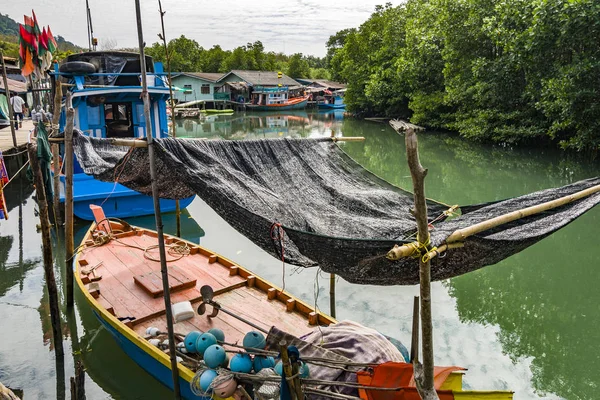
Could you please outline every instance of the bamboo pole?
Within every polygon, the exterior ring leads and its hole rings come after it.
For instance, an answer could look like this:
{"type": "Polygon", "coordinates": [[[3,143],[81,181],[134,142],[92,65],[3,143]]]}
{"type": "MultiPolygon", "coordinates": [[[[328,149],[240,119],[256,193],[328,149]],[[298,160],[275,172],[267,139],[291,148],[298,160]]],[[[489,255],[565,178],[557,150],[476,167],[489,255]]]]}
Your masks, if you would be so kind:
{"type": "MultiPolygon", "coordinates": [[[[158,0],[161,19],[162,35],[158,35],[163,41],[164,48],[165,52],[165,57],[168,76],[169,91],[170,95],[171,117],[171,130],[173,137],[176,137],[176,129],[174,119],[175,118],[174,111],[175,110],[172,86],[171,68],[170,61],[170,55],[167,44],[164,23],[164,14],[167,12],[163,12],[162,7],[161,1],[158,0]]],[[[178,198],[175,201],[176,211],[176,236],[181,238],[181,217],[180,204],[178,198]]]]}
{"type": "Polygon", "coordinates": [[[65,149],[64,153],[65,173],[65,241],[66,297],[66,302],[68,307],[73,306],[73,283],[74,277],[72,264],[74,252],[74,244],[73,227],[74,221],[73,206],[73,178],[74,168],[73,135],[74,111],[70,103],[71,98],[70,93],[67,93],[67,97],[65,105],[67,112],[65,131],[65,149]]]}
{"type": "MultiPolygon", "coordinates": [[[[420,272],[420,299],[422,335],[422,343],[423,365],[416,359],[413,364],[414,368],[415,380],[418,392],[423,400],[434,400],[438,399],[434,386],[433,328],[431,310],[431,280],[430,261],[420,258],[419,262],[420,272]]],[[[427,174],[427,170],[423,168],[419,160],[417,135],[412,128],[407,128],[405,137],[407,158],[412,178],[414,191],[415,217],[417,224],[417,239],[420,244],[428,244],[430,238],[428,226],[426,196],[425,198],[424,180],[427,174]]]]}
{"type": "Polygon", "coordinates": [[[142,96],[144,107],[146,134],[150,166],[151,183],[156,223],[158,244],[160,259],[164,301],[169,343],[169,352],[171,364],[172,380],[175,399],[180,399],[179,373],[178,368],[173,325],[172,311],[170,297],[170,290],[169,279],[166,261],[165,241],[164,240],[163,227],[157,183],[157,174],[155,162],[154,144],[150,114],[150,102],[148,90],[146,71],[146,65],[140,5],[140,0],[135,0],[138,37],[140,56],[140,63],[142,79],[142,96]]]}
{"type": "Polygon", "coordinates": [[[10,125],[13,142],[13,145],[16,149],[18,146],[14,124],[15,118],[14,119],[13,107],[10,101],[10,92],[8,86],[8,80],[5,65],[3,52],[0,48],[0,57],[2,61],[2,72],[4,88],[8,103],[9,115],[10,125]]]}
{"type": "MultiPolygon", "coordinates": [[[[53,186],[54,190],[53,207],[55,218],[55,223],[57,227],[60,223],[60,210],[59,206],[60,192],[60,165],[59,144],[55,143],[51,144],[53,159],[53,186]]],[[[60,118],[62,97],[62,90],[61,83],[57,78],[55,81],[55,94],[53,108],[53,116],[51,128],[54,134],[58,133],[58,126],[60,118]]]]}
{"type": "MultiPolygon", "coordinates": [[[[516,220],[541,213],[573,202],[584,198],[596,193],[600,192],[600,184],[587,189],[553,200],[495,217],[471,226],[454,231],[446,240],[444,245],[439,246],[437,250],[431,251],[426,255],[430,258],[434,257],[449,249],[463,246],[462,241],[469,237],[485,231],[516,220]]],[[[414,247],[411,243],[406,245],[396,246],[388,252],[386,257],[391,260],[395,260],[412,255],[414,252],[414,247]]]]}
{"type": "Polygon", "coordinates": [[[45,276],[49,297],[50,314],[55,350],[57,356],[61,356],[64,354],[60,316],[58,297],[58,292],[55,279],[53,265],[52,249],[50,235],[50,225],[48,215],[48,207],[42,175],[37,154],[37,145],[33,143],[29,143],[27,147],[30,164],[33,172],[36,191],[36,195],[39,208],[39,215],[41,227],[43,250],[43,259],[45,276]]]}
{"type": "Polygon", "coordinates": [[[284,377],[287,381],[292,400],[303,400],[304,397],[298,398],[294,380],[290,379],[293,375],[293,372],[288,353],[287,347],[287,343],[283,339],[280,343],[280,350],[281,356],[282,366],[284,377]]]}

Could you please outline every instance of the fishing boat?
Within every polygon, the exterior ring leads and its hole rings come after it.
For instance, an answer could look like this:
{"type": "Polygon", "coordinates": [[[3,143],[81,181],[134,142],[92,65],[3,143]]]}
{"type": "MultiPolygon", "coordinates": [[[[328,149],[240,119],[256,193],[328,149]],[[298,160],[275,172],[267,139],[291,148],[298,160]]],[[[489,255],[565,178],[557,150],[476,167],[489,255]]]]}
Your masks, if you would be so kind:
{"type": "MultiPolygon", "coordinates": [[[[202,334],[217,328],[224,336],[218,342],[228,352],[243,352],[241,344],[247,347],[247,335],[266,334],[266,352],[273,349],[282,337],[291,338],[300,350],[303,341],[298,338],[313,334],[319,337],[326,330],[337,326],[349,327],[322,313],[232,261],[203,247],[165,234],[170,294],[173,307],[174,328],[177,347],[180,392],[185,399],[203,398],[196,392],[204,374],[200,356],[193,351],[200,345],[202,334]],[[187,351],[194,337],[191,351],[187,351]]],[[[101,207],[91,206],[96,220],[86,233],[75,259],[75,274],[77,285],[96,316],[127,355],[151,375],[173,390],[170,359],[165,350],[166,316],[157,246],[157,232],[106,218],[101,207]]],[[[447,399],[512,399],[512,392],[504,391],[480,392],[462,390],[462,369],[455,367],[444,372],[437,380],[440,392],[447,399]]],[[[358,374],[360,382],[377,387],[377,365],[358,374]]],[[[393,362],[380,365],[404,371],[412,364],[393,362]]],[[[237,372],[231,375],[237,383],[245,383],[251,375],[237,372]]],[[[364,400],[377,399],[377,390],[366,390],[360,395],[364,400]]],[[[402,354],[382,335],[370,329],[386,345],[402,354]]],[[[416,393],[415,388],[407,383],[402,393],[416,393]]],[[[316,385],[306,379],[304,386],[307,393],[316,385]]],[[[259,358],[260,350],[255,350],[253,366],[259,358]]],[[[319,374],[316,360],[311,373],[319,374]]],[[[233,358],[242,356],[232,356],[229,367],[235,370],[233,358]]],[[[205,352],[203,363],[211,362],[205,352]]],[[[219,370],[220,375],[227,374],[229,370],[219,370]]],[[[215,395],[221,394],[215,384],[215,395]]],[[[303,356],[307,364],[311,358],[303,356]]]]}
{"type": "MultiPolygon", "coordinates": [[[[140,65],[139,54],[122,52],[89,52],[70,55],[62,65],[55,64],[54,79],[61,77],[68,82],[74,112],[74,127],[87,136],[95,138],[145,138],[147,134],[144,118],[144,108],[140,96],[142,89],[140,85],[140,65]]],[[[118,183],[119,176],[114,176],[114,182],[103,182],[84,174],[77,157],[74,162],[73,190],[74,214],[83,220],[94,220],[89,205],[103,203],[104,210],[109,217],[123,218],[154,214],[152,197],[127,188],[118,183]]],[[[152,125],[151,130],[154,137],[161,138],[168,136],[166,99],[169,95],[169,89],[163,78],[164,74],[162,63],[153,63],[151,58],[147,57],[148,73],[152,78],[149,85],[151,117],[152,125]]],[[[161,210],[166,212],[175,210],[176,206],[175,200],[161,199],[161,210]]],[[[180,207],[185,209],[192,201],[194,196],[180,200],[180,207]]],[[[63,109],[60,122],[60,131],[64,130],[66,123],[66,115],[63,109]]],[[[62,183],[60,201],[64,202],[65,177],[61,176],[62,183]]]]}
{"type": "Polygon", "coordinates": [[[309,97],[308,95],[293,97],[289,97],[290,92],[288,86],[274,87],[265,87],[259,86],[254,88],[252,95],[252,101],[246,105],[247,109],[253,111],[284,111],[302,109],[306,108],[309,97]]]}
{"type": "Polygon", "coordinates": [[[344,94],[346,89],[342,89],[334,92],[327,90],[324,95],[322,99],[318,101],[318,109],[341,109],[345,108],[344,98],[344,94]]]}

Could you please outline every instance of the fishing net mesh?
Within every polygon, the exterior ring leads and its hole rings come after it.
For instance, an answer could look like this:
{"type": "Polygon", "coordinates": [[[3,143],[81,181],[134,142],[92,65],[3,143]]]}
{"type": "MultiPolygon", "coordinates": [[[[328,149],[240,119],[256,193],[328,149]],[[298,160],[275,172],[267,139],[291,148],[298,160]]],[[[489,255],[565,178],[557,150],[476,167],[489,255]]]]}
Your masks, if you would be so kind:
{"type": "MultiPolygon", "coordinates": [[[[337,144],[325,139],[270,139],[237,141],[164,138],[154,140],[159,194],[161,198],[180,199],[196,194],[237,230],[275,257],[301,267],[320,266],[324,271],[336,274],[353,283],[381,285],[415,284],[419,282],[419,259],[406,258],[391,262],[385,256],[394,245],[415,241],[416,222],[412,214],[413,195],[375,176],[350,158],[337,144]]],[[[528,247],[569,223],[600,202],[600,192],[566,205],[491,229],[466,239],[463,247],[447,251],[443,258],[437,257],[432,260],[432,279],[437,280],[453,277],[497,262],[528,247]]],[[[75,139],[75,153],[85,172],[103,181],[113,181],[118,177],[119,183],[142,193],[151,195],[148,149],[112,146],[106,140],[76,134],[75,139]]],[[[600,177],[497,202],[461,207],[462,216],[447,220],[444,215],[449,206],[428,200],[428,219],[436,222],[431,232],[431,246],[439,246],[454,231],[504,214],[572,194],[600,183],[600,177]]]]}

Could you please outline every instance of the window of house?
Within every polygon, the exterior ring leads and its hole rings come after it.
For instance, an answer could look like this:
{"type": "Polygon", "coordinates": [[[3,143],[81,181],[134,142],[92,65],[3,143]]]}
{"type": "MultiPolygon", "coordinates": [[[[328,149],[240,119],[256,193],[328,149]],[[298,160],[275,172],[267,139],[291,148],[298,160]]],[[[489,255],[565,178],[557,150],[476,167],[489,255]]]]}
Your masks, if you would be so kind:
{"type": "Polygon", "coordinates": [[[201,94],[210,94],[210,85],[206,84],[203,84],[201,88],[201,94]]]}
{"type": "Polygon", "coordinates": [[[185,84],[184,87],[184,93],[189,94],[193,93],[192,92],[192,85],[190,84],[185,84]]]}

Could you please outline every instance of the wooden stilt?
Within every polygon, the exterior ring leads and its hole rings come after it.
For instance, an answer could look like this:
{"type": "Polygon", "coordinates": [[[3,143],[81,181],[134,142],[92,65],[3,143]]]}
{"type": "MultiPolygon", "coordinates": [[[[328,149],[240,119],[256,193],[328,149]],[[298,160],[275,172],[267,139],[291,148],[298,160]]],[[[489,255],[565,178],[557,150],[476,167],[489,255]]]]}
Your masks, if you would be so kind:
{"type": "Polygon", "coordinates": [[[73,286],[74,282],[73,265],[74,242],[73,229],[74,221],[73,206],[73,178],[74,168],[73,135],[74,111],[70,102],[70,93],[67,93],[67,97],[65,105],[67,112],[67,119],[64,133],[65,135],[65,149],[64,153],[65,173],[65,246],[66,290],[66,302],[68,307],[73,306],[73,286]]]}
{"type": "MultiPolygon", "coordinates": [[[[164,23],[164,14],[167,13],[163,11],[161,1],[159,0],[159,10],[161,18],[162,35],[158,35],[163,41],[168,79],[170,97],[171,119],[171,128],[172,136],[176,138],[176,128],[174,119],[175,117],[174,112],[175,108],[174,101],[172,86],[172,82],[170,60],[170,55],[167,44],[164,23]]],[[[175,208],[176,218],[176,236],[181,238],[181,224],[180,215],[181,213],[179,200],[175,201],[176,210],[175,208]]]]}
{"type": "Polygon", "coordinates": [[[412,363],[418,361],[419,347],[419,296],[415,296],[413,304],[413,313],[412,330],[411,343],[410,358],[409,362],[412,363]]]}
{"type": "MultiPolygon", "coordinates": [[[[179,372],[178,368],[173,325],[172,310],[170,295],[169,277],[168,275],[163,227],[157,183],[157,174],[155,160],[153,134],[150,113],[150,102],[148,90],[146,71],[146,65],[140,5],[140,0],[135,0],[139,48],[140,54],[140,63],[142,79],[142,96],[144,107],[144,111],[149,160],[150,164],[150,171],[157,235],[160,259],[163,290],[168,335],[173,387],[175,399],[180,400],[179,372]]],[[[154,132],[158,135],[159,132],[154,132]]]]}
{"type": "MultiPolygon", "coordinates": [[[[59,144],[51,144],[53,159],[53,186],[54,190],[53,207],[55,218],[55,223],[57,227],[60,223],[60,210],[59,206],[60,192],[60,165],[59,144]]],[[[51,128],[52,129],[51,134],[56,134],[58,131],[58,126],[60,118],[62,97],[62,91],[61,82],[56,78],[54,86],[55,94],[52,112],[53,112],[53,116],[51,128]]]]}
{"type": "MultiPolygon", "coordinates": [[[[438,398],[434,385],[433,331],[431,309],[431,281],[430,260],[420,257],[420,282],[422,341],[423,364],[417,361],[414,362],[414,368],[415,380],[419,394],[423,400],[433,400],[438,398]]],[[[405,140],[408,164],[410,169],[413,182],[415,210],[415,217],[417,224],[417,241],[426,248],[430,238],[428,229],[427,208],[424,185],[424,180],[427,174],[427,170],[423,168],[419,160],[417,136],[413,129],[409,128],[406,132],[405,140]]]]}
{"type": "Polygon", "coordinates": [[[86,400],[85,391],[85,374],[83,365],[79,359],[76,363],[75,372],[75,377],[70,377],[70,386],[71,400],[86,400]]]}
{"type": "Polygon", "coordinates": [[[17,143],[16,134],[14,126],[14,122],[15,120],[13,112],[13,108],[10,102],[10,92],[8,88],[8,82],[3,53],[0,48],[0,58],[2,62],[2,69],[3,83],[8,103],[10,126],[13,141],[13,145],[16,149],[18,145],[17,143]]]}
{"type": "Polygon", "coordinates": [[[303,400],[303,398],[298,398],[294,380],[287,379],[290,378],[294,375],[290,361],[287,349],[287,343],[284,341],[280,341],[280,348],[281,358],[284,375],[288,383],[288,387],[289,387],[292,400],[303,400]]]}
{"type": "Polygon", "coordinates": [[[33,172],[36,191],[36,195],[39,208],[39,215],[41,227],[43,250],[43,258],[46,284],[48,289],[51,320],[55,351],[57,355],[64,355],[62,336],[58,298],[58,293],[54,273],[52,253],[52,248],[50,236],[50,224],[48,216],[48,208],[42,174],[37,156],[37,145],[29,142],[28,147],[29,160],[33,172]]]}
{"type": "Polygon", "coordinates": [[[331,275],[330,273],[330,293],[329,291],[330,297],[330,315],[334,318],[336,318],[336,288],[335,290],[336,282],[336,275],[332,273],[331,275]]]}

